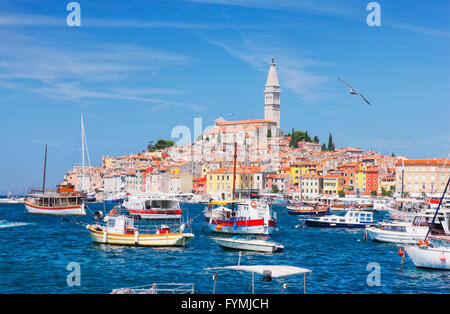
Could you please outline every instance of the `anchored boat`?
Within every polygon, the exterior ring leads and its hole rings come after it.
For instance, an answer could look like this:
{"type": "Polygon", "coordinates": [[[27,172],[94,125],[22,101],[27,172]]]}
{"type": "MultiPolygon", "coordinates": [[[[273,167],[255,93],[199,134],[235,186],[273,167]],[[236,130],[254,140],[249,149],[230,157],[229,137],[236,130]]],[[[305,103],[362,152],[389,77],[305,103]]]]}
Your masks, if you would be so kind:
{"type": "Polygon", "coordinates": [[[301,204],[297,204],[293,206],[287,206],[288,212],[288,214],[294,215],[309,216],[316,216],[329,215],[330,213],[330,208],[325,206],[323,206],[317,203],[311,204],[312,205],[305,203],[301,204]]]}
{"type": "Polygon", "coordinates": [[[339,228],[366,228],[366,227],[374,224],[372,212],[355,210],[348,210],[345,216],[333,215],[324,216],[317,219],[305,219],[305,222],[308,227],[339,228]]]}
{"type": "Polygon", "coordinates": [[[280,244],[262,239],[251,239],[235,236],[230,238],[224,237],[212,237],[211,239],[224,248],[230,249],[243,250],[263,252],[272,253],[276,252],[280,252],[284,250],[284,246],[280,244]]]}
{"type": "Polygon", "coordinates": [[[405,246],[404,249],[413,262],[416,267],[425,268],[450,270],[450,248],[442,246],[438,247],[431,247],[427,245],[417,245],[413,246],[405,246]]]}
{"type": "Polygon", "coordinates": [[[130,195],[124,200],[123,206],[127,209],[129,214],[143,219],[177,219],[181,218],[182,210],[179,205],[179,201],[162,197],[151,197],[147,195],[130,195]]]}
{"type": "Polygon", "coordinates": [[[174,229],[170,225],[162,224],[139,226],[135,225],[134,218],[119,214],[116,216],[114,212],[104,218],[105,224],[101,224],[87,225],[86,227],[90,232],[93,241],[98,243],[124,245],[141,246],[185,246],[194,236],[193,234],[184,232],[185,228],[185,224],[181,224],[174,229]]]}

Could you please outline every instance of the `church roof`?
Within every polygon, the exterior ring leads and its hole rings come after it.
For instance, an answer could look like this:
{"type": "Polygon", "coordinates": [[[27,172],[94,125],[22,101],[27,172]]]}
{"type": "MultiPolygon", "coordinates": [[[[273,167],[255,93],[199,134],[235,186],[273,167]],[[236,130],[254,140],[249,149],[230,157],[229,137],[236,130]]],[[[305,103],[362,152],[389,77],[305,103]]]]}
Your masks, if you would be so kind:
{"type": "Polygon", "coordinates": [[[275,86],[279,87],[279,84],[277,76],[277,72],[275,66],[274,59],[272,59],[272,63],[271,63],[267,79],[266,86],[275,86]]]}

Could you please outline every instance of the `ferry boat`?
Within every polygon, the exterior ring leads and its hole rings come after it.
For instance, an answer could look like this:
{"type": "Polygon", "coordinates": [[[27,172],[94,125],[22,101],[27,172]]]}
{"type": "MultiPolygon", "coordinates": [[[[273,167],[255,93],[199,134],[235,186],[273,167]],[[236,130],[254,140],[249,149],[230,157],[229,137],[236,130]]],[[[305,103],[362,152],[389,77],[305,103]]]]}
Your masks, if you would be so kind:
{"type": "Polygon", "coordinates": [[[276,229],[276,216],[272,212],[269,204],[260,201],[252,200],[246,200],[242,201],[212,201],[204,211],[205,223],[205,227],[212,232],[233,234],[271,235],[276,229]],[[231,205],[232,208],[226,207],[231,205]]]}
{"type": "Polygon", "coordinates": [[[123,203],[123,207],[127,209],[129,214],[136,217],[144,219],[177,219],[181,218],[182,213],[182,209],[180,208],[179,201],[172,199],[156,197],[151,197],[147,195],[129,195],[123,203]]]}
{"type": "Polygon", "coordinates": [[[169,225],[161,224],[162,225],[146,226],[145,229],[135,226],[134,218],[121,214],[114,212],[104,218],[105,225],[99,223],[85,226],[90,232],[92,240],[97,243],[136,246],[186,246],[189,241],[194,237],[194,234],[184,232],[185,228],[185,224],[180,224],[176,230],[172,229],[169,225]]]}
{"type": "Polygon", "coordinates": [[[245,238],[238,236],[234,236],[230,238],[226,237],[212,237],[211,239],[222,247],[229,249],[243,250],[263,252],[269,253],[280,252],[284,251],[284,246],[278,243],[273,242],[262,239],[253,239],[245,238]]]}
{"type": "MultiPolygon", "coordinates": [[[[411,222],[394,220],[380,223],[379,226],[373,226],[366,228],[366,234],[369,239],[380,242],[399,243],[406,243],[413,244],[420,240],[423,240],[427,234],[430,228],[430,224],[435,214],[436,210],[426,210],[422,213],[416,214],[416,215],[411,222]]],[[[430,233],[433,236],[440,236],[450,235],[450,209],[441,209],[441,211],[436,214],[436,219],[430,233]]]]}
{"type": "Polygon", "coordinates": [[[297,204],[293,206],[287,206],[288,212],[288,214],[294,215],[311,216],[316,216],[329,215],[330,213],[330,207],[327,207],[317,203],[311,204],[303,203],[301,204],[297,204]]]}
{"type": "Polygon", "coordinates": [[[373,213],[368,211],[350,210],[346,212],[345,216],[333,215],[329,215],[325,216],[315,219],[306,219],[305,222],[308,227],[338,228],[366,228],[366,226],[374,225],[373,217],[373,213]]]}

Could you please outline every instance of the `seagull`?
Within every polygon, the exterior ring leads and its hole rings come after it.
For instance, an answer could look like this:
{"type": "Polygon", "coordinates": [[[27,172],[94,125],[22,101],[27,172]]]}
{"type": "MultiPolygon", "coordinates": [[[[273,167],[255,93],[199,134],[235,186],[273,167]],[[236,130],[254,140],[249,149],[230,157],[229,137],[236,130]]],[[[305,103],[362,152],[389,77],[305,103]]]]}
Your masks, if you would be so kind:
{"type": "Polygon", "coordinates": [[[357,92],[348,84],[339,78],[337,79],[342,82],[350,88],[350,93],[353,94],[359,95],[367,104],[371,105],[369,101],[361,94],[357,92]]]}

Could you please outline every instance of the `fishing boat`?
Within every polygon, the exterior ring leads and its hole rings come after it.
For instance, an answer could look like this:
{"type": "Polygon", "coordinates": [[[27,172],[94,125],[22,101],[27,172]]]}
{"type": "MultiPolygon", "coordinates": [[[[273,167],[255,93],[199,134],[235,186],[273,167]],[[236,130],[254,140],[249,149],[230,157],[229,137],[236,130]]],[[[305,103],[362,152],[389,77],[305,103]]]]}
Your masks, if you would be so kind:
{"type": "Polygon", "coordinates": [[[113,289],[110,294],[194,294],[194,283],[153,283],[153,284],[134,287],[122,288],[117,289],[113,289]]]}
{"type": "Polygon", "coordinates": [[[405,246],[404,249],[413,262],[416,267],[422,268],[439,269],[450,270],[450,248],[443,246],[434,247],[426,245],[416,245],[412,246],[405,246]]]}
{"type": "MultiPolygon", "coordinates": [[[[435,214],[435,210],[426,210],[422,213],[417,213],[411,222],[395,220],[383,222],[376,226],[367,227],[365,232],[368,238],[374,241],[394,243],[414,244],[421,240],[423,240],[427,234],[429,230],[431,222],[435,214]]],[[[446,236],[450,235],[450,209],[442,209],[437,215],[431,228],[431,235],[436,236],[446,236]]]]}
{"type": "Polygon", "coordinates": [[[208,231],[221,233],[234,234],[268,235],[272,233],[276,230],[276,214],[272,213],[270,204],[262,200],[248,199],[240,201],[235,199],[235,185],[236,171],[237,149],[237,143],[234,143],[234,163],[232,193],[232,200],[228,201],[211,201],[203,212],[205,221],[205,227],[208,231]]]}
{"type": "Polygon", "coordinates": [[[317,203],[311,204],[303,203],[301,204],[297,204],[293,206],[287,206],[288,212],[288,214],[294,215],[309,216],[316,216],[329,215],[330,213],[330,208],[319,204],[317,203]]]}
{"type": "Polygon", "coordinates": [[[56,190],[46,189],[45,186],[46,166],[47,156],[47,144],[45,147],[44,173],[43,180],[43,185],[42,189],[31,189],[24,202],[26,208],[28,213],[33,214],[67,215],[86,215],[84,206],[85,193],[76,192],[74,186],[70,184],[65,184],[57,185],[56,190]]]}
{"type": "Polygon", "coordinates": [[[308,227],[339,228],[366,228],[366,227],[374,224],[373,217],[373,213],[366,211],[360,211],[350,210],[346,212],[345,216],[333,215],[329,215],[321,217],[316,219],[312,218],[308,219],[305,219],[305,222],[308,227]]]}
{"type": "Polygon", "coordinates": [[[281,252],[284,250],[284,246],[280,244],[262,239],[252,239],[241,237],[235,236],[230,238],[224,237],[212,237],[211,239],[222,247],[229,249],[243,250],[263,252],[272,253],[277,252],[281,252]]]}
{"type": "Polygon", "coordinates": [[[272,213],[270,205],[261,201],[251,200],[235,201],[212,201],[204,211],[205,222],[205,226],[208,231],[219,233],[253,235],[269,235],[276,231],[276,218],[275,213],[272,213]]]}
{"type": "Polygon", "coordinates": [[[123,207],[127,209],[129,214],[136,217],[144,219],[177,219],[181,218],[182,213],[182,209],[180,208],[179,201],[165,197],[153,197],[146,195],[128,195],[128,196],[123,203],[123,207]]]}
{"type": "Polygon", "coordinates": [[[172,229],[169,225],[163,224],[143,227],[135,225],[135,219],[122,214],[118,214],[114,211],[104,218],[105,225],[99,223],[85,226],[90,232],[92,240],[97,243],[122,245],[137,246],[180,246],[184,247],[194,236],[194,234],[185,232],[185,224],[180,224],[176,230],[172,229]]]}

